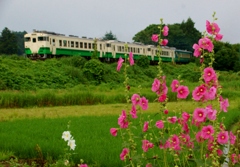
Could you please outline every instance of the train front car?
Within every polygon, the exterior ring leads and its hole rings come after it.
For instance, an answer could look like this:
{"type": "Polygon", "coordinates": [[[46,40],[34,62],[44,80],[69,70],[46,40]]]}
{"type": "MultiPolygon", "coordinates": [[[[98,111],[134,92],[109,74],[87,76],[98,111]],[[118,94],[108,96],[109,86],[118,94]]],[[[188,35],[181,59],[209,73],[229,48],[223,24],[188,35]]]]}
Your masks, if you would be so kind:
{"type": "Polygon", "coordinates": [[[50,44],[49,35],[42,32],[34,31],[33,33],[29,33],[24,35],[25,43],[24,41],[25,49],[25,53],[27,56],[28,57],[32,59],[43,59],[47,58],[47,55],[51,55],[52,53],[50,50],[50,44]]]}

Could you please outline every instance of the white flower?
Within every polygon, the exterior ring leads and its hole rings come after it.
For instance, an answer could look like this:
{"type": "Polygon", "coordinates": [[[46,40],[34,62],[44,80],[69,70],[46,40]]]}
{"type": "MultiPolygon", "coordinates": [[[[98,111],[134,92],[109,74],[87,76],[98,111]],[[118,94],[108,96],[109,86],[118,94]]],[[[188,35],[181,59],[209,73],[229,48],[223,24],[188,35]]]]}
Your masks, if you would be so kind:
{"type": "Polygon", "coordinates": [[[74,150],[76,146],[75,141],[76,140],[71,139],[69,140],[68,141],[68,145],[70,148],[70,149],[74,150]]]}
{"type": "Polygon", "coordinates": [[[64,140],[65,141],[69,141],[71,139],[71,135],[69,131],[64,131],[62,135],[62,137],[64,140]]]}

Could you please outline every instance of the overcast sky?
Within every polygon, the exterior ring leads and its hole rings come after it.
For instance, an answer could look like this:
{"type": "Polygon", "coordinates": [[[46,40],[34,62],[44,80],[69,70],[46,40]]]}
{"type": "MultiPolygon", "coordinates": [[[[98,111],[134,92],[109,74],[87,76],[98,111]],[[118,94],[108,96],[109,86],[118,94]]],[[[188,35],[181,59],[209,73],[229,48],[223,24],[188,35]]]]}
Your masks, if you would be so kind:
{"type": "Polygon", "coordinates": [[[67,35],[85,36],[95,38],[103,37],[105,33],[110,31],[117,36],[118,40],[127,42],[131,42],[134,35],[138,32],[144,29],[151,24],[159,24],[161,18],[163,18],[165,24],[181,23],[184,19],[185,21],[190,17],[195,23],[195,27],[201,32],[205,30],[205,24],[206,20],[212,21],[212,15],[215,10],[216,12],[217,22],[220,28],[220,33],[224,35],[223,41],[233,43],[240,43],[240,23],[239,19],[240,15],[240,0],[0,0],[0,32],[6,27],[13,31],[23,31],[32,32],[33,29],[51,31],[67,35]]]}

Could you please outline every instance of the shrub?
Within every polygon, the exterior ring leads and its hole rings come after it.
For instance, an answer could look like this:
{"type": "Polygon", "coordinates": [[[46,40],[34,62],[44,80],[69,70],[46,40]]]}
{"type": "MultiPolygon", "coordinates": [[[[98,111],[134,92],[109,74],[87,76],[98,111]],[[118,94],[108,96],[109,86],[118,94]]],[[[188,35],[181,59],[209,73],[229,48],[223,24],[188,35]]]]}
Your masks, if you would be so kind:
{"type": "Polygon", "coordinates": [[[147,56],[142,56],[137,60],[136,64],[141,67],[144,68],[148,68],[150,64],[150,61],[147,56]]]}
{"type": "Polygon", "coordinates": [[[90,80],[92,81],[96,80],[99,85],[103,80],[104,70],[104,64],[99,61],[100,60],[94,59],[89,60],[87,63],[85,63],[83,70],[84,75],[90,80]]]}

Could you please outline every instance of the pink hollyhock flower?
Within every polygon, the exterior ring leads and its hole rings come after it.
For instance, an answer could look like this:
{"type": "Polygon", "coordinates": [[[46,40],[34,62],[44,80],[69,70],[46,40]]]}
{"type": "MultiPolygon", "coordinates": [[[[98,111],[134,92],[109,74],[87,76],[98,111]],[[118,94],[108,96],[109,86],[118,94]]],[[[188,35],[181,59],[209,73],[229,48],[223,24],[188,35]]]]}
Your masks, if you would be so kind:
{"type": "Polygon", "coordinates": [[[220,132],[217,136],[217,142],[220,144],[227,144],[227,143],[229,139],[228,132],[227,131],[224,131],[220,132]]]}
{"type": "Polygon", "coordinates": [[[229,132],[230,144],[234,145],[236,140],[236,137],[231,131],[229,132]]]}
{"type": "Polygon", "coordinates": [[[214,47],[213,43],[212,42],[208,37],[203,37],[205,38],[201,38],[198,43],[199,43],[199,46],[204,49],[209,50],[207,51],[212,52],[214,47]]]}
{"type": "Polygon", "coordinates": [[[164,110],[164,114],[166,114],[167,115],[169,111],[168,110],[164,110]]]}
{"type": "Polygon", "coordinates": [[[182,129],[184,131],[187,133],[191,132],[190,131],[187,123],[185,122],[183,122],[182,129]]]}
{"type": "Polygon", "coordinates": [[[115,128],[111,128],[110,131],[111,135],[113,136],[117,136],[117,131],[119,131],[115,128]]]}
{"type": "Polygon", "coordinates": [[[153,83],[152,86],[152,90],[153,92],[157,92],[159,90],[160,86],[160,81],[159,80],[155,78],[153,83]]]}
{"type": "Polygon", "coordinates": [[[212,86],[209,90],[207,96],[208,99],[210,100],[214,100],[215,99],[217,90],[216,87],[212,86]]]}
{"type": "Polygon", "coordinates": [[[121,71],[120,70],[122,66],[122,64],[124,61],[121,56],[118,61],[117,70],[117,71],[121,71]]]}
{"type": "Polygon", "coordinates": [[[180,150],[181,149],[180,145],[180,141],[178,136],[174,134],[173,136],[168,139],[169,145],[169,147],[175,150],[180,150]]]}
{"type": "Polygon", "coordinates": [[[161,120],[160,120],[156,122],[156,127],[160,129],[163,129],[164,127],[164,122],[161,120]]]}
{"type": "Polygon", "coordinates": [[[180,85],[179,81],[174,79],[171,84],[172,92],[177,92],[177,90],[180,85]]]}
{"type": "Polygon", "coordinates": [[[205,108],[206,110],[205,109],[207,116],[207,118],[210,120],[215,120],[216,119],[216,115],[217,111],[212,109],[212,106],[210,105],[205,108]]]}
{"type": "Polygon", "coordinates": [[[88,167],[88,165],[86,164],[80,164],[79,167],[88,167]]]}
{"type": "Polygon", "coordinates": [[[129,54],[129,58],[130,66],[134,65],[133,53],[131,51],[129,54]]]}
{"type": "Polygon", "coordinates": [[[201,137],[204,139],[209,139],[214,133],[214,129],[212,125],[207,125],[209,126],[204,126],[201,131],[201,137]]]}
{"type": "Polygon", "coordinates": [[[147,140],[142,140],[142,148],[144,152],[147,152],[149,148],[153,148],[154,144],[153,146],[153,143],[152,143],[147,140]]]}
{"type": "Polygon", "coordinates": [[[142,109],[143,110],[147,110],[148,108],[148,100],[144,97],[143,96],[140,100],[139,106],[140,105],[142,109]]]}
{"type": "Polygon", "coordinates": [[[130,114],[133,116],[131,117],[135,119],[136,117],[137,119],[137,111],[135,106],[133,105],[132,104],[132,108],[130,112],[130,114]]]}
{"type": "Polygon", "coordinates": [[[236,164],[238,162],[238,158],[236,154],[232,154],[231,156],[231,160],[233,164],[236,164]]]}
{"type": "Polygon", "coordinates": [[[179,139],[180,137],[181,143],[186,144],[190,141],[190,137],[189,134],[180,134],[179,139]]]}
{"type": "Polygon", "coordinates": [[[196,108],[194,111],[193,115],[193,119],[196,121],[200,123],[200,122],[204,122],[206,118],[206,113],[205,109],[201,108],[196,108]]]}
{"type": "Polygon", "coordinates": [[[149,122],[144,122],[143,131],[144,132],[146,132],[148,129],[149,122]]]}
{"type": "Polygon", "coordinates": [[[215,38],[213,38],[217,41],[220,41],[223,37],[223,35],[221,34],[216,34],[215,38]]]}
{"type": "Polygon", "coordinates": [[[122,110],[122,113],[118,119],[118,123],[121,129],[122,128],[128,128],[129,121],[128,123],[127,119],[126,112],[125,110],[122,110]]]}
{"type": "Polygon", "coordinates": [[[139,105],[141,101],[141,99],[139,95],[137,94],[133,94],[131,98],[132,104],[135,105],[139,105]]]}
{"type": "Polygon", "coordinates": [[[168,117],[168,122],[172,123],[172,124],[176,123],[178,119],[176,118],[178,117],[174,116],[172,117],[168,117]]]}
{"type": "Polygon", "coordinates": [[[164,36],[168,36],[168,32],[169,30],[168,26],[164,26],[163,29],[163,34],[164,36]]]}
{"type": "Polygon", "coordinates": [[[161,102],[165,102],[165,101],[167,97],[167,95],[165,94],[161,94],[163,95],[159,96],[158,101],[161,102]]]}
{"type": "Polygon", "coordinates": [[[190,117],[190,116],[187,112],[183,112],[182,115],[183,120],[186,122],[187,122],[190,117]]]}
{"type": "Polygon", "coordinates": [[[152,164],[148,163],[147,165],[146,163],[146,167],[152,167],[152,164]]]}
{"type": "Polygon", "coordinates": [[[204,69],[204,71],[203,78],[205,82],[208,82],[212,80],[215,81],[217,80],[217,76],[213,68],[212,67],[208,67],[204,69]]]}
{"type": "Polygon", "coordinates": [[[205,85],[202,85],[197,87],[193,90],[192,95],[194,100],[197,101],[201,100],[206,92],[206,88],[205,85]]]}
{"type": "Polygon", "coordinates": [[[158,35],[157,34],[153,34],[151,38],[152,41],[154,42],[158,42],[158,35]]]}
{"type": "Polygon", "coordinates": [[[195,138],[196,136],[196,141],[199,143],[203,142],[204,140],[201,136],[201,131],[199,131],[199,133],[198,131],[196,135],[195,138]]]}
{"type": "Polygon", "coordinates": [[[167,39],[163,39],[160,44],[160,45],[165,46],[168,44],[168,40],[167,39]]]}
{"type": "Polygon", "coordinates": [[[218,149],[217,152],[218,156],[222,156],[223,155],[223,151],[220,149],[218,149]]]}
{"type": "Polygon", "coordinates": [[[221,100],[220,101],[220,110],[226,112],[227,112],[227,107],[228,109],[229,105],[228,99],[223,99],[221,100]]]}
{"type": "Polygon", "coordinates": [[[201,56],[202,52],[202,48],[197,44],[194,44],[192,48],[194,49],[194,54],[192,54],[196,57],[197,57],[201,56]]]}
{"type": "Polygon", "coordinates": [[[177,90],[178,94],[177,93],[177,98],[182,99],[188,98],[187,97],[189,93],[189,90],[187,86],[184,86],[180,85],[177,90]]]}
{"type": "Polygon", "coordinates": [[[219,24],[214,23],[210,23],[207,19],[206,24],[206,29],[209,34],[215,35],[219,33],[220,29],[218,25],[219,24]]]}
{"type": "Polygon", "coordinates": [[[125,160],[126,155],[129,153],[129,149],[128,148],[124,148],[121,153],[120,155],[120,159],[123,160],[125,160]]]}

